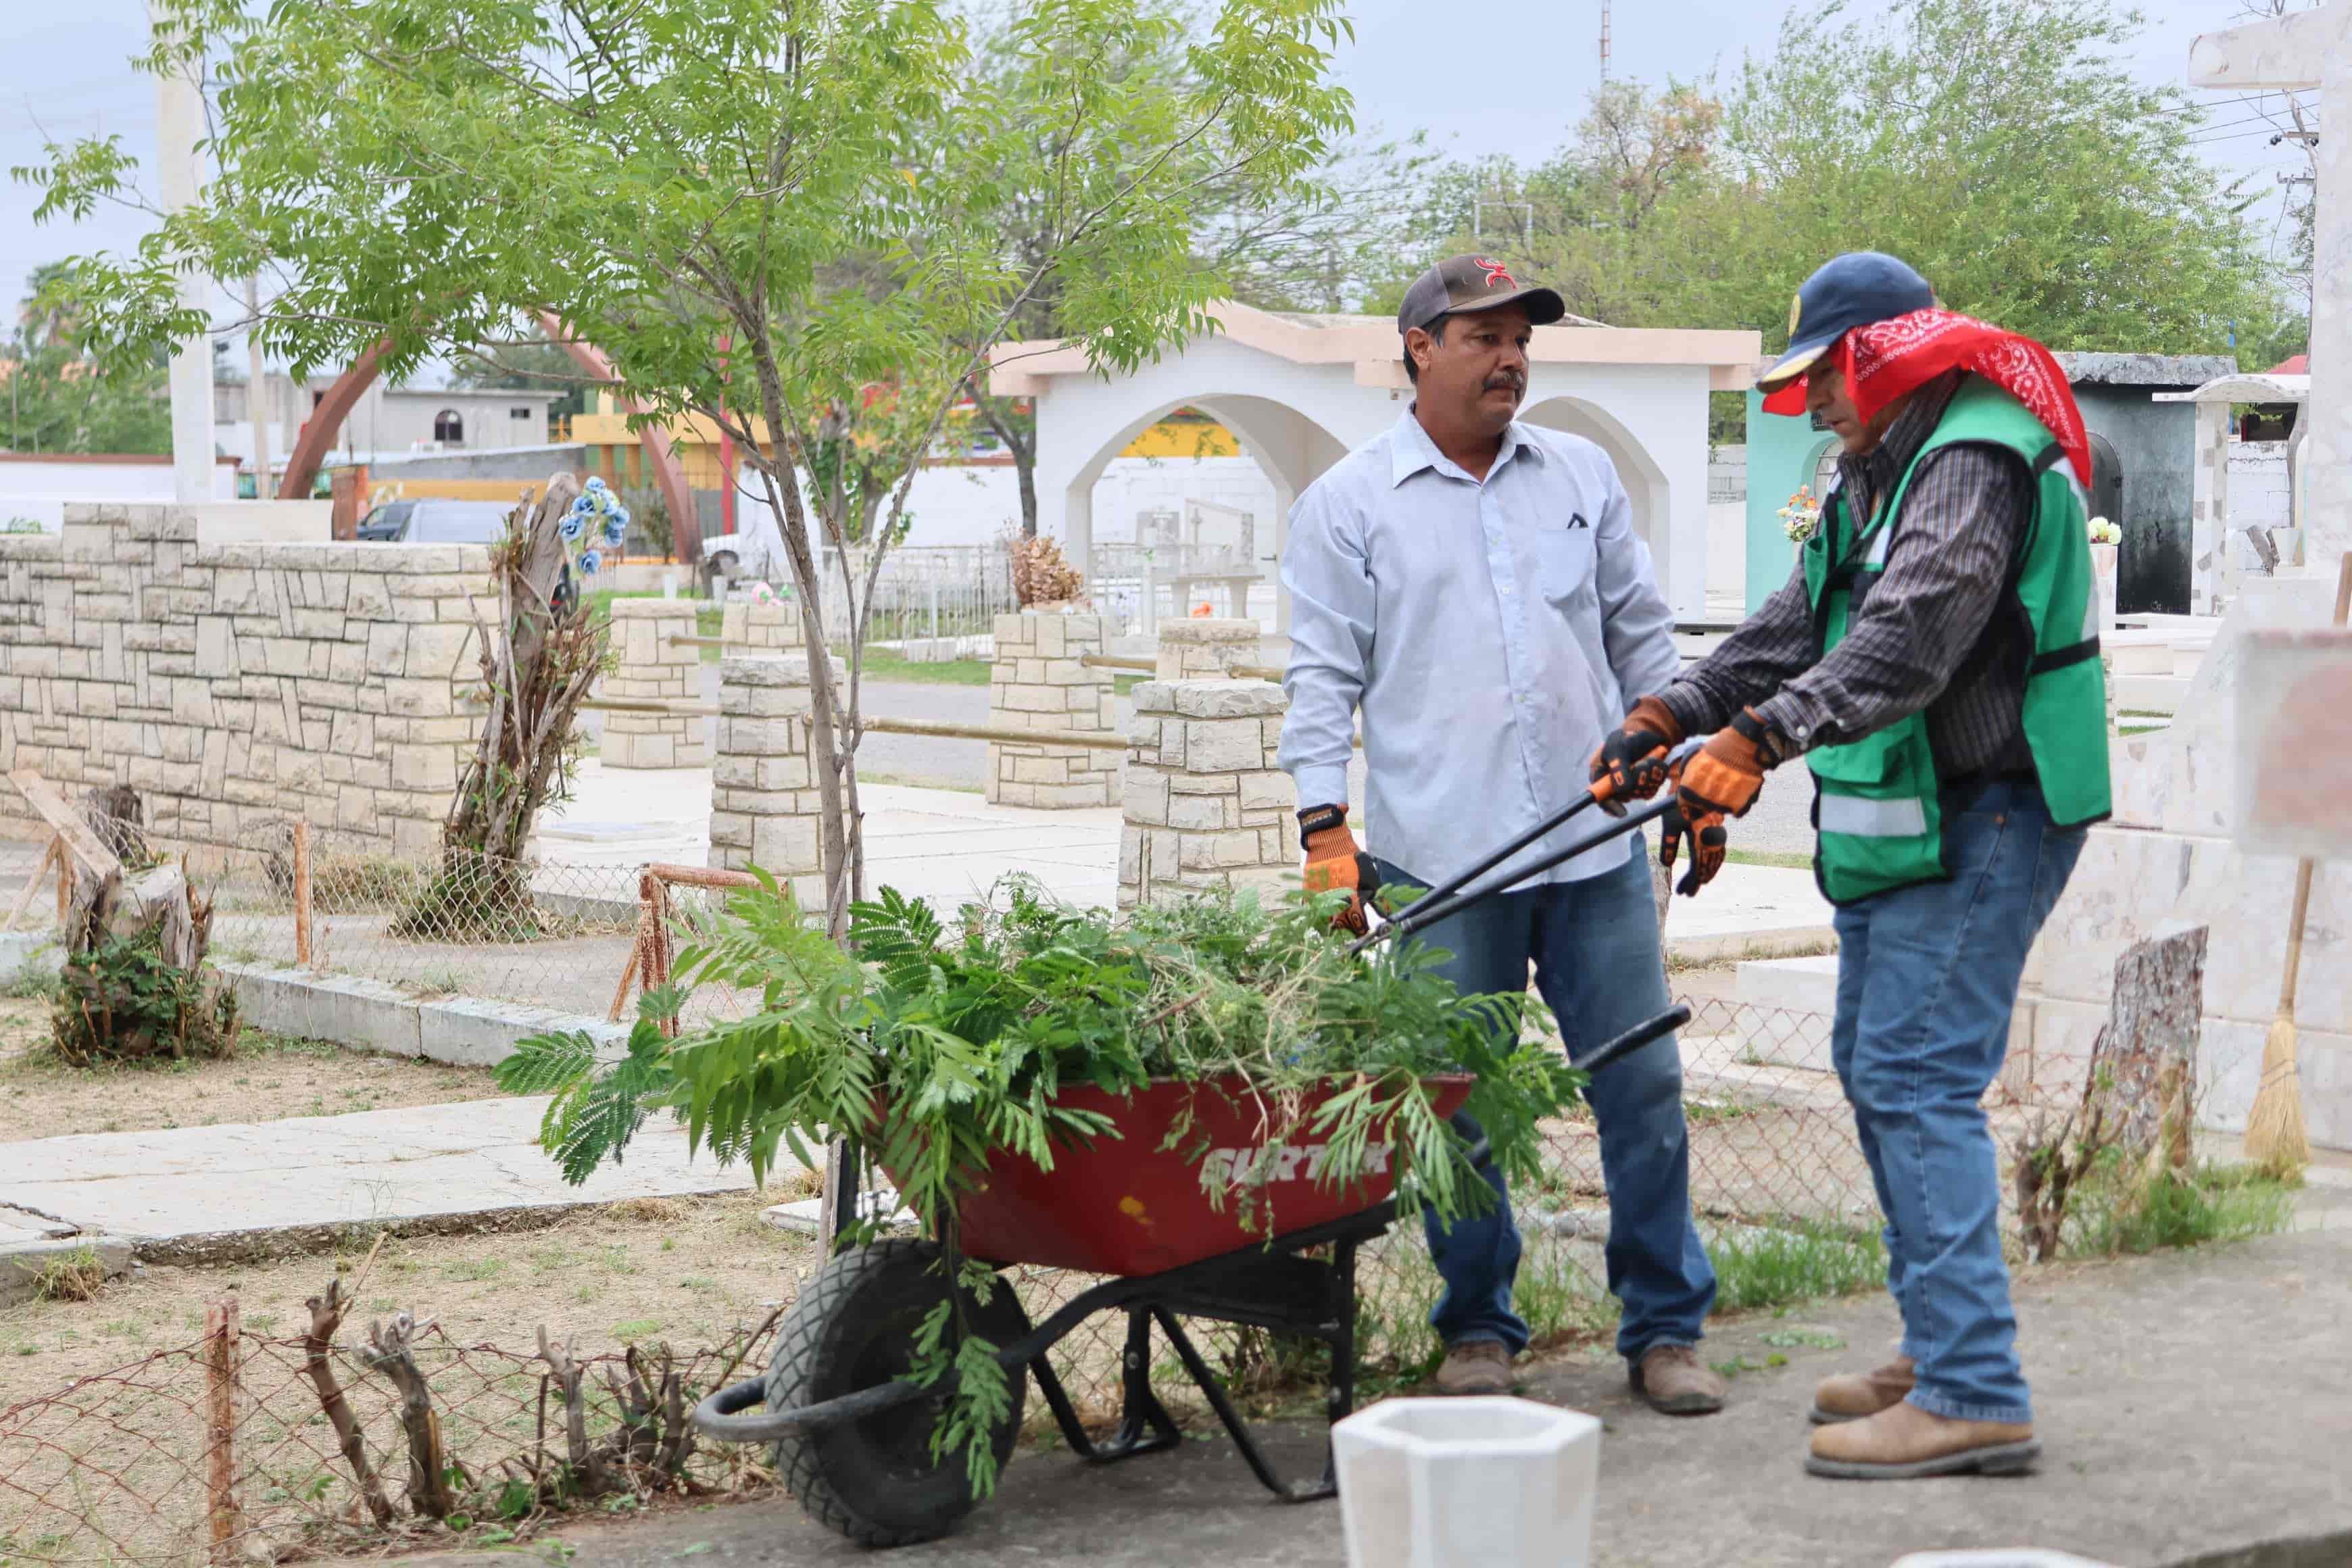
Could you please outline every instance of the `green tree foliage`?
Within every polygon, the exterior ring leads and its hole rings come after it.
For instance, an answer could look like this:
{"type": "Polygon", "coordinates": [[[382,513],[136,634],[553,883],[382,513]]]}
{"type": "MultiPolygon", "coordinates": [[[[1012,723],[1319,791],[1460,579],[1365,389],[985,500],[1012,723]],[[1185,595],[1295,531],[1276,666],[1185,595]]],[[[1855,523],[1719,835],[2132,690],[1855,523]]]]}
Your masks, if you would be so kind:
{"type": "Polygon", "coordinates": [[[2072,351],[2226,352],[2233,329],[2241,342],[2279,339],[2293,314],[2242,215],[2252,199],[2199,161],[2189,141],[2201,118],[2182,89],[2134,82],[2122,58],[2140,19],[2106,0],[1907,0],[1879,22],[1858,22],[1838,5],[1791,11],[1769,56],[1748,61],[1719,107],[1704,87],[1677,83],[1656,94],[1625,83],[1603,87],[1570,142],[1549,161],[1525,170],[1506,161],[1454,167],[1434,190],[1420,232],[1466,241],[1473,198],[1528,204],[1533,213],[1486,206],[1484,241],[1561,289],[1572,310],[1622,326],[1755,327],[1773,348],[1786,342],[1789,303],[1801,279],[1829,256],[1856,248],[1885,249],[1918,266],[1948,304],[2072,351]]]}
{"type": "MultiPolygon", "coordinates": [[[[817,663],[812,729],[831,923],[839,930],[862,873],[854,764],[865,614],[917,465],[932,450],[969,379],[1038,294],[1052,289],[1063,333],[1103,368],[1129,369],[1203,326],[1217,281],[1194,263],[1213,175],[1274,195],[1302,179],[1349,125],[1347,95],[1326,81],[1328,51],[1345,32],[1336,0],[1219,0],[1194,28],[1118,0],[1028,0],[1004,21],[1000,67],[978,72],[969,26],[946,0],[327,0],[254,10],[239,0],[158,0],[163,57],[201,50],[219,88],[212,150],[219,173],[204,203],[169,217],[130,255],[85,258],[78,268],[89,333],[119,355],[146,356],[203,325],[173,297],[181,269],[242,278],[266,263],[283,285],[257,327],[269,353],[301,374],[384,342],[383,373],[401,378],[435,353],[457,360],[508,338],[513,320],[544,310],[612,355],[621,389],[656,417],[699,413],[730,432],[780,519],[808,646],[824,647],[819,597],[841,600],[856,629],[845,683],[817,663]],[[866,551],[804,481],[816,447],[845,419],[891,485],[866,551]],[[1015,191],[1034,201],[1041,241],[1026,257],[1007,247],[999,216],[1015,191]],[[1125,79],[1104,64],[1173,47],[1186,61],[1178,79],[1125,79]]],[[[131,164],[116,140],[57,146],[41,170],[42,216],[79,213],[127,191],[131,164]]]]}
{"type": "Polygon", "coordinates": [[[171,447],[167,363],[162,355],[152,355],[111,367],[111,374],[85,353],[80,325],[72,305],[73,274],[69,262],[46,264],[33,272],[13,331],[0,351],[0,374],[6,377],[4,438],[6,449],[23,453],[169,454],[171,447]]]}

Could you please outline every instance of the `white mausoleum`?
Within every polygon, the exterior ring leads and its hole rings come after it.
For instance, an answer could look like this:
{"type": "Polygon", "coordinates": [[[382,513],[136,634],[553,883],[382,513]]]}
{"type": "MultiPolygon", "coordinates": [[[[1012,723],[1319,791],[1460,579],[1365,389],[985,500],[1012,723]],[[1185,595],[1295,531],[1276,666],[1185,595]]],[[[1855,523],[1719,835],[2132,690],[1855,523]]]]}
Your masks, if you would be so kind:
{"type": "MultiPolygon", "coordinates": [[[[992,353],[992,391],[1036,400],[1039,530],[1057,538],[1080,572],[1088,572],[1095,532],[1093,491],[1107,465],[1143,431],[1177,408],[1193,406],[1224,425],[1273,482],[1276,506],[1271,540],[1260,535],[1260,554],[1278,558],[1292,503],[1334,461],[1390,426],[1410,405],[1400,336],[1391,317],[1273,313],[1230,302],[1210,308],[1219,328],[1129,374],[1095,374],[1082,347],[1051,342],[1006,342],[992,353]]],[[[1761,349],[1759,334],[1747,331],[1645,330],[1563,325],[1536,329],[1523,421],[1590,437],[1612,457],[1630,496],[1634,524],[1653,551],[1662,587],[1677,614],[1695,618],[1703,612],[1707,530],[1707,394],[1747,388],[1761,349]]],[[[1286,598],[1276,613],[1287,627],[1286,598]]]]}

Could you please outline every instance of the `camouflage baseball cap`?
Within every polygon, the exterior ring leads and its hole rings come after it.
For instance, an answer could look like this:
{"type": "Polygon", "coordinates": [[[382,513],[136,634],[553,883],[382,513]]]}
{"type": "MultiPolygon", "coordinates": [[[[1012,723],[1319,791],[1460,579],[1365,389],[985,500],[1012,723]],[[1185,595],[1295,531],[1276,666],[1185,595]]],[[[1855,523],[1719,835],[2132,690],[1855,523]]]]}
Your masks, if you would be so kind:
{"type": "Polygon", "coordinates": [[[1408,289],[1397,316],[1400,335],[1415,327],[1426,329],[1440,317],[1452,313],[1481,311],[1516,303],[1523,307],[1534,325],[1557,323],[1567,313],[1562,297],[1548,287],[1520,285],[1503,262],[1482,256],[1463,255],[1446,258],[1422,274],[1408,289]]]}

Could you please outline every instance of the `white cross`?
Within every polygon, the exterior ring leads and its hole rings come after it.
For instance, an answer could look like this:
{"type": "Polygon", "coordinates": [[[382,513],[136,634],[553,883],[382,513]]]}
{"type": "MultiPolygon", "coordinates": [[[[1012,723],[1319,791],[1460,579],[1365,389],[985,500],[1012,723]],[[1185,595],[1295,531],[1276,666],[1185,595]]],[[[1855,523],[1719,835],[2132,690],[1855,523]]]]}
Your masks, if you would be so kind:
{"type": "Polygon", "coordinates": [[[2200,37],[2191,45],[2189,75],[2194,87],[2242,91],[2318,89],[2323,126],[2316,143],[2309,399],[2300,416],[2305,428],[2301,460],[2305,475],[2305,573],[2334,577],[2339,558],[2352,546],[2352,208],[2342,199],[2352,195],[2352,165],[2344,156],[2346,137],[2352,134],[2352,0],[2333,0],[2326,5],[2200,37]]]}

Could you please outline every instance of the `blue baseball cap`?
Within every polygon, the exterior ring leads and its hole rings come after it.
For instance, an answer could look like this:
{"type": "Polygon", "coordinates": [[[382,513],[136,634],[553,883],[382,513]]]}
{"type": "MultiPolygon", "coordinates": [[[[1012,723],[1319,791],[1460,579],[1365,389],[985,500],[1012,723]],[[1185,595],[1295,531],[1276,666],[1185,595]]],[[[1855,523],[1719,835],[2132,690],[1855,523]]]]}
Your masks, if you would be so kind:
{"type": "Polygon", "coordinates": [[[1806,372],[1819,357],[1851,330],[1932,307],[1937,303],[1932,289],[1917,271],[1894,256],[1874,252],[1857,252],[1840,255],[1820,268],[1800,289],[1790,308],[1789,348],[1755,383],[1760,391],[1774,392],[1806,372]]]}

